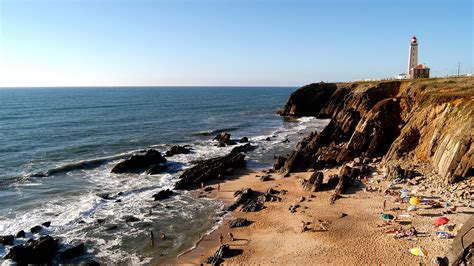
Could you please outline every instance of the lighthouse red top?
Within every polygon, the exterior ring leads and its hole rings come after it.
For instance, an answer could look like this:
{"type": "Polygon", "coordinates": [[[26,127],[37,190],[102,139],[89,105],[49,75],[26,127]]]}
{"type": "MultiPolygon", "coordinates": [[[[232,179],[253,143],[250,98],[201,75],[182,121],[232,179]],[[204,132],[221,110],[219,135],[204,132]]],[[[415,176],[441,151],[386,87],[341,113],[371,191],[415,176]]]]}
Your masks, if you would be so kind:
{"type": "Polygon", "coordinates": [[[411,39],[411,43],[414,44],[418,43],[417,42],[417,39],[414,35],[411,39]]]}

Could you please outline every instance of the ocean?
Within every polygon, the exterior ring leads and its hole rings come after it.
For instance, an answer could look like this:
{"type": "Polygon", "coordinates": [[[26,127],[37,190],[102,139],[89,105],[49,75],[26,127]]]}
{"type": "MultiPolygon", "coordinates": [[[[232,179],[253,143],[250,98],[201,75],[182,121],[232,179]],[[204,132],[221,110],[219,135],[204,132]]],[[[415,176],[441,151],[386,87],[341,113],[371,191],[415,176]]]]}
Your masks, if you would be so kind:
{"type": "MultiPolygon", "coordinates": [[[[233,146],[218,148],[212,138],[222,131],[229,132],[236,141],[245,135],[257,149],[248,153],[246,159],[248,168],[257,170],[272,167],[273,156],[289,153],[306,132],[322,129],[327,122],[311,118],[288,120],[275,114],[296,88],[234,87],[117,87],[97,88],[82,88],[0,88],[0,235],[15,234],[20,230],[25,230],[31,239],[48,234],[61,240],[61,248],[81,242],[86,243],[87,253],[69,262],[73,263],[92,259],[104,263],[155,263],[178,254],[192,247],[198,236],[210,231],[221,218],[222,202],[204,198],[195,198],[185,191],[179,191],[170,199],[154,202],[151,195],[162,189],[172,188],[182,171],[192,166],[194,161],[227,154],[233,146]],[[138,151],[151,148],[164,152],[173,144],[190,145],[192,153],[168,157],[169,167],[167,172],[157,175],[111,174],[110,170],[117,163],[138,151]],[[167,241],[157,241],[155,249],[151,249],[148,235],[151,230],[166,233],[167,241]],[[29,228],[51,220],[51,226],[34,235],[29,232],[29,228]],[[116,195],[120,202],[100,198],[101,193],[116,195]],[[141,221],[126,223],[123,218],[131,214],[141,221]],[[106,230],[116,225],[116,230],[106,230]]],[[[9,249],[0,244],[0,262],[9,249]]],[[[14,244],[22,244],[23,240],[17,239],[14,244]]]]}

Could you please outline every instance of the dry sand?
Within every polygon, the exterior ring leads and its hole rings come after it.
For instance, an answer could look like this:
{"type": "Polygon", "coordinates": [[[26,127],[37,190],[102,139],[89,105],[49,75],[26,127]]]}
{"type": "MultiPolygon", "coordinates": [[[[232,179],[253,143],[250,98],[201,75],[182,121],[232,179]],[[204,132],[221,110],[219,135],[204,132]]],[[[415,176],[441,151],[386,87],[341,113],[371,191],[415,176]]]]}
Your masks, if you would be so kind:
{"type": "MultiPolygon", "coordinates": [[[[385,233],[387,229],[401,227],[400,223],[395,223],[391,226],[378,227],[382,224],[380,214],[383,210],[383,201],[387,199],[387,209],[400,207],[406,210],[408,204],[396,205],[393,197],[385,196],[380,192],[367,192],[362,189],[354,189],[330,206],[328,200],[332,191],[312,192],[303,191],[300,181],[301,177],[308,179],[311,173],[295,173],[285,178],[278,174],[272,174],[273,180],[263,182],[258,179],[262,172],[247,172],[241,171],[220,184],[220,191],[214,190],[207,196],[221,199],[227,203],[234,202],[233,192],[248,187],[264,193],[269,187],[279,190],[287,190],[286,195],[280,195],[282,202],[266,202],[264,210],[247,213],[236,210],[226,216],[223,223],[217,230],[203,238],[195,249],[168,263],[175,264],[202,264],[208,256],[212,256],[219,246],[219,235],[224,235],[224,243],[230,244],[234,257],[224,259],[224,264],[276,264],[280,265],[349,264],[379,264],[400,265],[429,264],[434,257],[444,254],[451,245],[452,239],[438,239],[435,235],[436,229],[433,225],[433,221],[445,209],[429,209],[422,205],[418,211],[410,213],[411,217],[404,218],[402,224],[410,224],[424,234],[416,238],[419,240],[396,239],[394,235],[385,233]],[[227,221],[238,217],[246,218],[253,223],[245,227],[229,229],[227,221]],[[409,254],[409,249],[419,246],[427,250],[429,256],[419,257],[409,254]],[[301,233],[301,221],[309,222],[309,230],[301,233]],[[289,206],[296,203],[301,205],[294,214],[288,210],[289,206]],[[230,231],[237,240],[231,241],[228,235],[230,231]],[[328,231],[320,230],[321,221],[328,231]],[[298,203],[300,197],[305,197],[304,202],[298,203]],[[341,218],[341,213],[348,214],[341,218]]],[[[469,207],[458,208],[456,214],[447,215],[457,230],[473,211],[469,207]]],[[[386,187],[387,183],[382,181],[381,186],[386,187]]],[[[325,178],[329,175],[326,171],[325,178]]]]}

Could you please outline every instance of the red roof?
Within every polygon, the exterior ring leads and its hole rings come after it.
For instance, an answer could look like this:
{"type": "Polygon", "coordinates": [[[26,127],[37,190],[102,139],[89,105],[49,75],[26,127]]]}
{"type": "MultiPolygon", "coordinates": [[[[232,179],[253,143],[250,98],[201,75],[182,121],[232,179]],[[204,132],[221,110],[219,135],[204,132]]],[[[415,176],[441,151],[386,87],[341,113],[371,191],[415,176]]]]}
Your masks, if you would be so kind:
{"type": "Polygon", "coordinates": [[[429,68],[424,65],[424,64],[420,64],[415,67],[413,68],[416,69],[426,69],[429,68]]]}

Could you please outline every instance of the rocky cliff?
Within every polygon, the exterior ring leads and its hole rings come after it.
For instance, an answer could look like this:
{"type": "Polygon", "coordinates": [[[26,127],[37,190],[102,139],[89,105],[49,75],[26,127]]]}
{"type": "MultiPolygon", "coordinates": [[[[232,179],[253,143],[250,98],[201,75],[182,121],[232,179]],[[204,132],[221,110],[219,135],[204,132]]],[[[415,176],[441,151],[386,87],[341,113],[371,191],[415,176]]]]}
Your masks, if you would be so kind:
{"type": "Polygon", "coordinates": [[[394,81],[342,83],[318,83],[305,86],[292,93],[280,114],[284,116],[315,116],[319,118],[330,118],[330,123],[320,132],[313,132],[299,143],[297,149],[288,156],[280,171],[286,172],[302,171],[311,168],[319,169],[333,165],[338,165],[356,158],[376,160],[381,159],[386,166],[401,165],[405,168],[416,168],[423,165],[427,171],[440,176],[444,182],[449,183],[474,176],[474,126],[474,78],[455,78],[450,79],[433,79],[394,81]]]}

